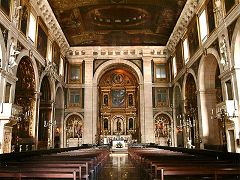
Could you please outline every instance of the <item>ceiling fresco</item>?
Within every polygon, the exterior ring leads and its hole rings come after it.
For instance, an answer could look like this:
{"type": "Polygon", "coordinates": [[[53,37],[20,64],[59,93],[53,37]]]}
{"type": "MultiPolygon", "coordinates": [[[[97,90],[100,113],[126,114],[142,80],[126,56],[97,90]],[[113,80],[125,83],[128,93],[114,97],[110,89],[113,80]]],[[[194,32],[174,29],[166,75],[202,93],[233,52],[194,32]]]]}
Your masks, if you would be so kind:
{"type": "Polygon", "coordinates": [[[187,0],[48,0],[49,3],[68,41],[71,46],[113,46],[124,45],[135,46],[139,45],[148,46],[157,46],[166,45],[176,23],[187,0]]]}

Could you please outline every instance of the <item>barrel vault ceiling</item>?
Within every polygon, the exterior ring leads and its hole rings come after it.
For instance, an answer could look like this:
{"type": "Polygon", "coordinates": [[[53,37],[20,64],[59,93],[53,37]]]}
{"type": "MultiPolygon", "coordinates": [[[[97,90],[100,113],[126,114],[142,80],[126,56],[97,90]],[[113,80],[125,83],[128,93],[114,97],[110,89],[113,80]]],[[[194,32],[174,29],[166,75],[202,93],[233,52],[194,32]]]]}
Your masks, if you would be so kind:
{"type": "Polygon", "coordinates": [[[66,37],[71,47],[72,46],[118,46],[122,45],[135,46],[141,45],[142,46],[161,46],[166,44],[181,13],[182,10],[187,0],[48,0],[49,3],[66,37]]]}

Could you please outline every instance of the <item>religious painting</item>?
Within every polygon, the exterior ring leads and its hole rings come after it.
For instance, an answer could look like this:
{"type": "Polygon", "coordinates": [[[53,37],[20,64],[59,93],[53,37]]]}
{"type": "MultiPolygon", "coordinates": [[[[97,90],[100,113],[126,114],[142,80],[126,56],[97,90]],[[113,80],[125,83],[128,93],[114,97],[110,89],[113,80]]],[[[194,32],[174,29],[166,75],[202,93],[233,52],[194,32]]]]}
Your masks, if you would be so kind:
{"type": "Polygon", "coordinates": [[[3,12],[9,16],[10,14],[10,6],[11,0],[1,0],[0,4],[0,8],[4,11],[3,12]]]}
{"type": "Polygon", "coordinates": [[[189,47],[190,57],[192,57],[199,47],[199,43],[198,32],[197,21],[196,17],[193,17],[193,19],[189,26],[188,35],[189,47]]]}
{"type": "Polygon", "coordinates": [[[57,73],[59,71],[60,57],[61,53],[60,55],[60,48],[56,42],[54,42],[52,46],[52,52],[53,56],[52,54],[53,62],[55,63],[57,68],[57,73]]]}
{"type": "Polygon", "coordinates": [[[158,107],[167,106],[168,104],[168,88],[164,88],[156,87],[154,89],[153,87],[154,101],[154,107],[158,107]]]}
{"type": "Polygon", "coordinates": [[[215,28],[215,24],[214,13],[213,0],[209,0],[207,4],[207,13],[209,28],[209,34],[211,34],[215,28]]]}
{"type": "Polygon", "coordinates": [[[38,28],[37,43],[37,49],[40,54],[45,58],[46,58],[47,48],[47,28],[43,26],[45,26],[42,20],[41,19],[40,17],[39,19],[38,28]]]}
{"type": "Polygon", "coordinates": [[[115,108],[119,108],[124,107],[125,103],[125,90],[123,89],[113,89],[112,92],[112,107],[115,108]]]}
{"type": "Polygon", "coordinates": [[[29,14],[29,10],[26,4],[25,5],[25,1],[21,1],[21,5],[22,7],[20,15],[20,21],[21,19],[20,24],[20,29],[23,34],[26,35],[27,30],[28,18],[29,14]]]}
{"type": "Polygon", "coordinates": [[[179,42],[176,47],[176,53],[175,51],[176,55],[176,58],[177,72],[180,72],[181,68],[182,70],[183,64],[183,58],[182,45],[182,41],[179,41],[179,42]]]}
{"type": "Polygon", "coordinates": [[[4,27],[1,23],[0,25],[0,29],[1,29],[4,40],[5,44],[5,48],[7,48],[8,35],[8,31],[5,27],[5,25],[4,27]]]}
{"type": "Polygon", "coordinates": [[[225,0],[225,8],[227,15],[232,8],[233,8],[236,3],[235,0],[225,0]]]}

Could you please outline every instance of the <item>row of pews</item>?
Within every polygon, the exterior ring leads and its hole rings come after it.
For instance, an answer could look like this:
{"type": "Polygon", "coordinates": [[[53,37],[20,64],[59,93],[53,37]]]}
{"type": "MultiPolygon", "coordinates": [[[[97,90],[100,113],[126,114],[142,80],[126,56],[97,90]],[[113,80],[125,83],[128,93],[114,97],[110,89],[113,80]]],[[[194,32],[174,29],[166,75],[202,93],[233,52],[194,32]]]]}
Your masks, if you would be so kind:
{"type": "Polygon", "coordinates": [[[109,149],[105,148],[98,148],[86,148],[73,150],[64,152],[40,154],[31,156],[30,157],[24,156],[20,158],[2,158],[1,162],[0,171],[0,179],[67,179],[80,180],[84,179],[87,180],[92,179],[97,179],[97,174],[100,172],[101,168],[109,156],[109,149]]]}
{"type": "MultiPolygon", "coordinates": [[[[158,179],[162,180],[167,179],[215,179],[213,180],[220,179],[229,180],[240,179],[240,166],[239,161],[233,160],[231,158],[227,158],[227,154],[222,156],[215,156],[203,155],[205,153],[199,154],[180,152],[165,149],[153,148],[132,147],[128,149],[130,158],[137,168],[139,168],[140,172],[144,172],[143,175],[144,179],[158,179]]],[[[238,158],[240,156],[235,156],[238,158]]]]}

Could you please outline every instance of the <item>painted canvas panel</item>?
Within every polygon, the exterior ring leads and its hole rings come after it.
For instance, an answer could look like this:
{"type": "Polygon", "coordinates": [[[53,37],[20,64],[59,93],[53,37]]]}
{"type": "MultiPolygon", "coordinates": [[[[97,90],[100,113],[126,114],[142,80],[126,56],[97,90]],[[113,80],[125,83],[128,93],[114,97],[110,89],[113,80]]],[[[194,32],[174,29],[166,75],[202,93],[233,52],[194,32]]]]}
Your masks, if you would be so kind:
{"type": "Polygon", "coordinates": [[[211,34],[215,28],[215,24],[214,13],[213,0],[209,0],[208,4],[207,5],[207,14],[208,18],[209,30],[209,34],[211,34]]]}
{"type": "Polygon", "coordinates": [[[188,33],[189,47],[190,57],[192,57],[199,47],[199,41],[197,28],[197,24],[196,17],[193,17],[193,19],[191,23],[190,24],[188,33]]]}
{"type": "Polygon", "coordinates": [[[182,41],[181,41],[177,44],[176,49],[176,58],[177,68],[177,72],[178,72],[182,69],[183,65],[183,58],[182,45],[182,41]]]}
{"type": "Polygon", "coordinates": [[[225,7],[226,13],[230,13],[229,12],[233,7],[235,4],[235,0],[225,0],[225,7]]]}
{"type": "Polygon", "coordinates": [[[5,13],[9,16],[10,14],[10,2],[12,1],[8,0],[1,0],[0,7],[4,12],[5,13]]]}
{"type": "Polygon", "coordinates": [[[46,58],[47,48],[47,35],[40,24],[38,24],[38,29],[37,44],[37,49],[40,54],[45,58],[46,58]]]}
{"type": "Polygon", "coordinates": [[[21,32],[25,35],[26,35],[27,29],[28,18],[29,12],[27,7],[25,6],[24,5],[21,12],[21,16],[19,17],[21,17],[20,28],[21,32]]]}
{"type": "Polygon", "coordinates": [[[113,90],[112,91],[112,107],[115,108],[119,108],[124,107],[125,103],[125,90],[123,89],[115,89],[113,90]]]}

